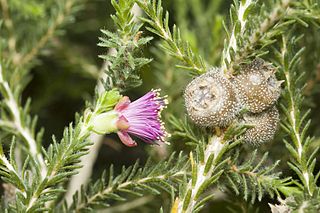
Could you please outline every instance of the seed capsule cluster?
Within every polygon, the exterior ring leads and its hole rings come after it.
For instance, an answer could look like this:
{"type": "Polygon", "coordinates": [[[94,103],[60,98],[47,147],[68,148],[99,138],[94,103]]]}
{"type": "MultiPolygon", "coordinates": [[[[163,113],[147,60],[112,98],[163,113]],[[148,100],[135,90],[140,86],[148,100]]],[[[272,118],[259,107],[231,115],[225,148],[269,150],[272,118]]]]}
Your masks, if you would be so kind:
{"type": "Polygon", "coordinates": [[[249,129],[244,133],[243,137],[246,142],[252,144],[260,144],[271,140],[276,132],[279,120],[279,114],[274,104],[279,98],[281,90],[281,82],[276,79],[275,73],[276,69],[261,59],[256,59],[250,64],[241,68],[240,74],[229,78],[226,77],[221,69],[213,68],[206,73],[196,78],[187,85],[184,95],[187,112],[190,118],[198,125],[206,127],[225,127],[235,120],[248,124],[253,125],[253,127],[249,129]],[[249,111],[241,117],[239,114],[240,110],[245,108],[249,111]]]}

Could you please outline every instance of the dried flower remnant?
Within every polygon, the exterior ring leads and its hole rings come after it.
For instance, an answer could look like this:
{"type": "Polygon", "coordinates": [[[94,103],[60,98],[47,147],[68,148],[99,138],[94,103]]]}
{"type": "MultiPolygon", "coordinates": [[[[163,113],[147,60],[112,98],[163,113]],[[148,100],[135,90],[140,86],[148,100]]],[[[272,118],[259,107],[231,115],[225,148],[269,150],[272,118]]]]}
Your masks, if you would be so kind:
{"type": "Polygon", "coordinates": [[[222,127],[228,125],[235,117],[239,111],[240,107],[239,102],[234,89],[231,83],[223,74],[222,70],[214,68],[206,73],[196,78],[188,84],[185,90],[184,96],[187,112],[189,116],[197,125],[204,126],[220,126],[222,127]]]}
{"type": "Polygon", "coordinates": [[[122,142],[126,145],[131,147],[137,145],[136,141],[133,140],[130,135],[137,137],[147,143],[155,143],[158,141],[164,142],[165,137],[168,136],[161,120],[161,111],[167,106],[167,101],[165,97],[160,97],[159,90],[152,90],[140,98],[135,101],[131,102],[127,96],[122,97],[113,110],[101,114],[94,119],[93,126],[93,130],[98,133],[103,134],[114,132],[116,132],[122,142]]]}
{"type": "Polygon", "coordinates": [[[268,142],[273,139],[277,129],[279,121],[279,113],[276,107],[272,107],[272,108],[260,113],[256,114],[251,113],[247,114],[244,115],[244,123],[251,125],[253,125],[253,127],[249,129],[247,129],[243,136],[245,142],[255,145],[259,145],[259,144],[268,142]]]}
{"type": "Polygon", "coordinates": [[[258,113],[263,111],[272,106],[278,99],[280,95],[281,89],[281,85],[282,81],[278,81],[275,76],[276,69],[269,64],[268,64],[261,59],[256,59],[249,65],[243,68],[242,72],[240,74],[233,78],[233,81],[237,90],[241,104],[248,109],[251,113],[258,113]]]}

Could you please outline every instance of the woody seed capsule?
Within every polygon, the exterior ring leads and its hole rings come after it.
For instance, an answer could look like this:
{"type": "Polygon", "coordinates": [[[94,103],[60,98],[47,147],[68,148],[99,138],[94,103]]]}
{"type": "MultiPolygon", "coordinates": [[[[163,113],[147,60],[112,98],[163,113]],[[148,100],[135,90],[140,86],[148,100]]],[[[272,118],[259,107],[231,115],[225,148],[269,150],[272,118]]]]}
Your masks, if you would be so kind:
{"type": "Polygon", "coordinates": [[[250,112],[254,113],[258,113],[263,111],[272,106],[278,99],[280,95],[281,89],[281,81],[276,80],[275,73],[276,69],[269,64],[265,63],[262,59],[256,59],[249,65],[243,68],[242,72],[238,75],[233,78],[234,83],[242,105],[247,108],[250,112]]]}
{"type": "Polygon", "coordinates": [[[240,109],[238,99],[236,95],[235,91],[231,83],[223,74],[222,70],[214,68],[206,73],[196,78],[188,84],[185,90],[184,96],[187,112],[189,116],[197,125],[209,127],[216,126],[222,127],[227,125],[233,120],[240,109]]]}
{"type": "Polygon", "coordinates": [[[257,145],[271,141],[273,139],[277,129],[279,121],[279,113],[276,107],[275,106],[263,112],[256,114],[251,113],[244,115],[244,123],[255,126],[253,128],[247,129],[243,136],[245,142],[255,145],[257,145]]]}

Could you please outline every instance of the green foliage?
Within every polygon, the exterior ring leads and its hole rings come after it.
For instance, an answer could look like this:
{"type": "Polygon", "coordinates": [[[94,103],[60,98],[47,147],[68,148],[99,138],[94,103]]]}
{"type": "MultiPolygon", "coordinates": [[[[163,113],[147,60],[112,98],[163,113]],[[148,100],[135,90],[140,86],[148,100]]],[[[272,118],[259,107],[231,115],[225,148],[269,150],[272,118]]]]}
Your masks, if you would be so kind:
{"type": "MultiPolygon", "coordinates": [[[[96,113],[97,114],[109,111],[113,109],[114,107],[118,102],[122,96],[120,94],[118,90],[114,89],[113,90],[107,91],[106,91],[102,93],[96,97],[97,99],[95,105],[95,110],[93,107],[94,113],[96,113]]],[[[86,116],[86,120],[90,119],[91,117],[87,115],[86,116]]]]}
{"type": "MultiPolygon", "coordinates": [[[[157,162],[156,164],[149,159],[142,169],[140,166],[138,160],[134,165],[127,168],[123,167],[121,173],[115,177],[113,166],[110,166],[109,177],[105,171],[101,178],[97,180],[94,184],[90,185],[86,188],[82,188],[80,192],[80,200],[77,193],[74,197],[74,201],[70,207],[65,204],[62,208],[64,212],[93,212],[98,208],[104,208],[108,207],[116,201],[119,202],[123,202],[127,200],[126,196],[131,195],[140,197],[150,193],[152,194],[159,195],[161,191],[165,191],[171,193],[176,190],[178,183],[180,183],[184,176],[188,175],[188,163],[185,156],[181,154],[177,155],[173,153],[167,161],[157,162]]],[[[61,212],[61,210],[57,210],[57,212],[61,212]]]]}
{"type": "Polygon", "coordinates": [[[1,60],[3,67],[0,64],[0,91],[3,97],[1,101],[2,108],[1,111],[1,118],[0,127],[4,130],[16,136],[20,139],[23,144],[19,143],[20,146],[29,154],[33,161],[37,162],[44,171],[45,172],[44,160],[40,153],[41,151],[41,141],[43,130],[36,132],[37,117],[33,117],[29,114],[30,102],[30,98],[23,107],[21,103],[21,96],[22,91],[28,82],[29,81],[29,77],[25,69],[16,68],[13,72],[9,72],[13,68],[11,63],[1,60]],[[21,81],[23,81],[17,86],[13,86],[21,81]]]}
{"type": "Polygon", "coordinates": [[[172,139],[173,141],[177,140],[182,141],[187,145],[196,146],[202,143],[205,143],[208,139],[206,132],[204,129],[200,129],[198,128],[194,125],[190,123],[186,117],[183,119],[179,119],[173,116],[172,115],[169,119],[170,125],[171,123],[172,128],[171,133],[172,131],[172,139]]]}
{"type": "Polygon", "coordinates": [[[199,0],[178,0],[172,2],[174,10],[175,22],[181,31],[181,35],[183,39],[189,42],[192,49],[197,54],[202,56],[208,64],[213,65],[218,65],[219,63],[221,53],[215,50],[222,48],[220,47],[223,43],[224,36],[223,27],[222,9],[225,10],[229,9],[225,6],[227,2],[219,0],[206,2],[199,0]]]}
{"type": "Polygon", "coordinates": [[[133,0],[119,0],[121,1],[112,0],[111,2],[116,11],[116,14],[111,16],[118,29],[116,33],[106,30],[101,30],[105,37],[101,37],[100,40],[99,46],[109,48],[109,53],[100,57],[105,59],[106,66],[105,70],[106,76],[104,83],[105,88],[108,90],[112,88],[116,88],[121,91],[134,87],[140,86],[142,83],[138,72],[141,67],[149,63],[152,60],[139,56],[142,47],[152,40],[152,37],[143,37],[140,29],[142,25],[134,20],[135,18],[131,12],[134,2],[133,0]]]}
{"type": "Polygon", "coordinates": [[[238,195],[243,196],[244,200],[249,201],[253,204],[256,200],[261,201],[265,193],[271,197],[280,196],[280,192],[282,193],[286,192],[290,189],[291,190],[292,181],[290,181],[290,178],[283,179],[279,179],[280,173],[274,171],[278,165],[279,161],[276,162],[272,165],[266,167],[266,162],[268,158],[268,153],[265,153],[259,161],[257,161],[257,150],[254,151],[248,160],[244,161],[241,165],[236,165],[239,161],[240,150],[237,150],[237,152],[232,154],[232,159],[228,163],[228,170],[224,174],[222,180],[223,186],[228,186],[238,195]]]}
{"type": "MultiPolygon", "coordinates": [[[[303,87],[302,81],[304,73],[298,72],[301,61],[301,55],[303,54],[304,48],[296,52],[294,46],[302,37],[296,37],[292,36],[289,41],[287,37],[283,36],[282,43],[279,50],[275,51],[278,61],[277,61],[281,66],[280,70],[282,77],[285,81],[285,86],[284,100],[281,106],[286,118],[282,123],[282,127],[292,141],[284,140],[287,149],[291,156],[291,162],[288,162],[288,166],[293,170],[300,179],[301,183],[297,184],[304,193],[304,196],[293,196],[300,201],[302,199],[306,202],[313,202],[314,209],[318,209],[319,203],[314,203],[318,194],[319,187],[317,185],[317,178],[320,173],[315,171],[316,160],[316,156],[320,148],[311,149],[310,145],[313,141],[312,137],[307,136],[309,127],[311,122],[308,118],[310,110],[304,111],[306,112],[301,111],[303,104],[304,97],[301,94],[303,87]]],[[[294,209],[298,209],[301,207],[299,206],[294,209]]]]}
{"type": "MultiPolygon", "coordinates": [[[[103,29],[98,45],[104,49],[102,69],[92,63],[86,55],[69,48],[70,41],[56,38],[69,23],[67,33],[74,32],[74,21],[79,11],[94,3],[77,0],[31,0],[27,2],[20,0],[0,0],[1,11],[0,80],[0,174],[4,189],[1,208],[2,212],[95,212],[99,210],[110,212],[114,211],[113,207],[123,205],[127,207],[141,198],[145,198],[144,202],[135,204],[133,208],[145,205],[163,206],[160,212],[187,212],[212,211],[224,211],[214,206],[218,189],[231,203],[236,196],[243,210],[252,211],[267,198],[272,211],[283,209],[294,212],[318,212],[320,208],[319,180],[320,174],[317,157],[319,149],[319,126],[315,115],[319,106],[318,95],[317,75],[318,41],[320,17],[319,0],[270,0],[266,1],[248,0],[234,1],[229,8],[229,1],[178,0],[174,1],[148,0],[110,0],[115,13],[111,17],[113,29],[103,29]],[[184,87],[190,79],[188,74],[197,75],[205,73],[208,67],[217,66],[222,68],[229,79],[237,75],[240,65],[251,62],[255,57],[260,57],[276,66],[278,79],[284,81],[281,99],[278,104],[281,108],[281,127],[274,142],[262,146],[255,150],[242,142],[242,134],[251,127],[235,120],[231,125],[221,128],[200,128],[186,118],[182,100],[184,87]],[[157,85],[164,90],[171,104],[165,116],[166,125],[173,135],[168,139],[172,146],[149,146],[153,151],[145,164],[130,160],[127,166],[118,171],[119,148],[110,141],[108,149],[116,158],[115,166],[110,166],[109,171],[102,174],[97,170],[90,181],[74,194],[71,204],[66,197],[66,183],[86,163],[83,157],[88,155],[92,144],[88,137],[95,131],[95,118],[104,113],[113,112],[115,119],[105,119],[102,123],[113,127],[112,132],[120,131],[117,125],[119,113],[113,110],[125,91],[130,90],[130,96],[143,82],[145,87],[157,85]],[[64,67],[77,65],[82,67],[86,76],[98,81],[93,98],[64,130],[60,140],[58,135],[47,141],[43,139],[44,129],[37,126],[37,115],[31,115],[32,105],[27,92],[36,62],[46,62],[39,55],[55,60],[50,54],[53,49],[66,58],[64,67]],[[141,76],[142,68],[146,69],[153,59],[152,72],[141,76]],[[149,34],[158,35],[154,45],[149,34]],[[137,14],[135,4],[139,5],[142,15],[137,14]],[[181,73],[176,67],[190,72],[181,73]],[[154,152],[163,159],[159,161],[154,152]],[[225,8],[231,9],[228,16],[225,8]],[[179,155],[174,154],[176,150],[181,151],[179,155]],[[165,200],[161,205],[158,200],[165,200]],[[305,84],[311,81],[312,85],[305,84]]],[[[76,91],[79,85],[70,85],[76,91]]],[[[105,162],[96,165],[105,168],[105,162]]]]}
{"type": "MultiPolygon", "coordinates": [[[[46,173],[42,173],[39,163],[35,161],[33,162],[29,157],[25,160],[20,180],[19,174],[16,174],[17,166],[14,160],[14,154],[10,154],[10,163],[3,155],[2,160],[4,178],[6,179],[11,177],[13,179],[9,182],[16,186],[20,191],[20,196],[17,195],[16,205],[9,208],[13,211],[24,212],[46,211],[44,204],[49,201],[54,200],[65,190],[57,185],[64,182],[71,176],[77,173],[77,169],[81,167],[81,165],[77,165],[80,157],[88,153],[88,147],[91,143],[86,140],[89,135],[91,127],[90,124],[95,115],[100,113],[108,109],[110,110],[110,106],[114,106],[117,102],[119,98],[119,93],[115,91],[110,91],[101,95],[98,99],[97,103],[92,112],[87,111],[84,118],[81,117],[76,120],[76,125],[74,128],[71,123],[68,128],[66,128],[60,143],[53,136],[53,141],[47,150],[42,149],[42,153],[45,157],[46,167],[46,173]],[[29,168],[34,168],[34,172],[31,180],[29,168]]],[[[14,142],[12,145],[10,153],[14,152],[14,142]]]]}
{"type": "Polygon", "coordinates": [[[161,5],[161,1],[157,2],[156,0],[145,1],[141,0],[141,1],[138,0],[137,3],[149,17],[149,19],[141,18],[144,22],[148,23],[152,27],[146,27],[149,31],[161,37],[165,41],[165,45],[161,46],[164,50],[166,52],[172,56],[183,62],[183,64],[177,66],[180,68],[186,69],[198,74],[204,73],[206,70],[206,66],[202,58],[195,54],[193,52],[188,42],[186,42],[181,38],[180,31],[174,24],[173,31],[170,30],[169,25],[169,14],[167,11],[163,17],[163,9],[161,5]]]}
{"type": "MultiPolygon", "coordinates": [[[[17,168],[17,164],[15,161],[14,157],[15,139],[13,138],[10,149],[10,159],[8,160],[4,154],[2,144],[0,148],[0,152],[1,158],[0,156],[1,169],[1,173],[2,179],[11,184],[15,186],[19,191],[20,196],[22,196],[21,192],[22,192],[26,191],[26,187],[21,176],[16,172],[17,168]]],[[[24,173],[26,168],[25,167],[28,164],[24,164],[24,168],[22,173],[24,173]]]]}
{"type": "Polygon", "coordinates": [[[297,24],[301,24],[306,27],[308,27],[308,22],[318,25],[319,11],[317,1],[308,1],[302,2],[287,0],[264,3],[259,7],[257,8],[255,1],[248,0],[246,1],[241,1],[240,6],[237,2],[231,9],[230,15],[232,32],[228,35],[229,42],[226,43],[222,60],[225,68],[236,71],[240,64],[245,63],[256,57],[260,57],[267,54],[269,51],[269,47],[277,43],[277,37],[284,32],[297,24]],[[243,15],[245,26],[244,28],[238,13],[238,8],[246,4],[243,2],[252,2],[246,9],[243,15]],[[257,12],[250,12],[255,9],[257,12]]]}
{"type": "Polygon", "coordinates": [[[36,0],[28,1],[28,3],[15,0],[11,1],[5,0],[1,1],[2,15],[4,26],[3,33],[9,42],[5,45],[4,54],[10,57],[14,65],[21,67],[28,65],[36,57],[39,52],[53,36],[57,34],[57,30],[63,25],[72,23],[73,21],[74,14],[81,9],[81,1],[72,0],[44,1],[46,2],[36,0]]]}
{"type": "MultiPolygon", "coordinates": [[[[286,140],[284,141],[288,150],[295,160],[294,164],[296,165],[288,164],[295,167],[292,169],[296,171],[301,170],[307,170],[316,154],[319,149],[314,149],[315,153],[311,155],[312,159],[306,159],[302,160],[302,158],[305,158],[308,151],[308,145],[312,142],[311,138],[307,136],[308,128],[310,124],[310,120],[307,120],[309,115],[310,111],[303,112],[299,109],[301,106],[303,101],[303,97],[301,93],[302,88],[299,87],[300,82],[303,77],[303,73],[298,73],[297,70],[300,60],[300,56],[303,52],[304,48],[292,55],[289,53],[288,48],[292,48],[287,40],[283,37],[283,45],[281,49],[281,52],[277,52],[279,59],[282,64],[282,68],[280,70],[285,80],[286,88],[287,91],[284,96],[285,103],[282,106],[282,110],[283,109],[287,118],[283,123],[282,127],[290,136],[294,146],[293,146],[286,140]],[[306,161],[309,161],[308,165],[305,165],[306,161]],[[298,166],[301,168],[297,170],[298,166]],[[295,83],[295,86],[291,85],[295,83]]],[[[290,42],[291,44],[296,42],[295,38],[293,37],[290,42]]],[[[299,177],[304,180],[302,173],[299,173],[299,177]]],[[[305,186],[309,185],[309,183],[305,182],[304,183],[305,186]]],[[[311,193],[310,189],[307,188],[305,189],[311,193]]]]}
{"type": "Polygon", "coordinates": [[[306,194],[296,194],[295,196],[291,197],[290,197],[286,200],[285,201],[286,205],[288,206],[296,212],[298,211],[309,212],[319,212],[320,208],[319,199],[319,191],[317,191],[310,198],[310,195],[306,194]]]}
{"type": "MultiPolygon", "coordinates": [[[[309,10],[311,5],[312,9],[318,6],[313,2],[303,4],[287,1],[278,2],[278,6],[274,7],[271,12],[267,12],[268,4],[258,7],[255,1],[243,1],[235,3],[230,12],[231,22],[231,31],[228,35],[229,41],[225,43],[224,53],[222,58],[223,66],[226,70],[226,72],[235,73],[233,70],[242,63],[246,63],[250,59],[268,54],[270,46],[277,44],[276,38],[289,26],[293,27],[296,23],[306,26],[308,21],[314,24],[317,19],[317,10],[309,10]],[[310,14],[314,14],[313,19],[311,18],[310,14]],[[294,12],[295,16],[291,15],[294,12]]],[[[172,123],[178,131],[173,134],[173,136],[180,136],[188,141],[191,140],[194,145],[198,144],[197,148],[196,157],[192,154],[190,156],[192,167],[192,174],[190,182],[186,185],[180,194],[179,197],[184,199],[178,204],[178,209],[188,212],[191,211],[198,211],[197,201],[204,188],[208,188],[210,184],[208,184],[213,177],[219,179],[219,171],[214,171],[215,175],[207,177],[208,171],[215,167],[210,167],[215,156],[208,153],[208,150],[218,150],[218,156],[224,154],[224,149],[214,148],[210,147],[210,142],[205,146],[199,137],[198,139],[188,125],[184,125],[175,119],[172,123]],[[203,166],[201,162],[207,162],[203,166]]],[[[236,181],[228,176],[229,184],[239,193],[238,185],[241,183],[244,188],[245,201],[251,193],[251,202],[254,202],[257,195],[260,201],[265,192],[273,196],[275,192],[279,196],[278,188],[282,190],[281,192],[287,194],[300,191],[293,186],[288,186],[294,183],[286,179],[283,180],[279,179],[279,174],[273,172],[277,163],[272,166],[264,168],[265,173],[261,171],[261,182],[259,176],[247,177],[244,175],[236,175],[232,176],[236,181]],[[256,188],[256,184],[261,187],[256,188]],[[265,180],[262,179],[266,176],[265,180]]],[[[183,59],[178,57],[176,53],[180,46],[188,46],[186,45],[180,45],[179,40],[170,39],[171,34],[168,25],[168,14],[162,23],[162,13],[163,9],[155,1],[138,1],[139,4],[148,15],[148,19],[142,19],[153,27],[147,29],[160,36],[169,47],[165,51],[174,57],[183,61],[183,59]]],[[[244,131],[246,127],[238,127],[239,129],[230,127],[226,134],[225,138],[232,139],[236,135],[244,131]]],[[[244,166],[250,174],[250,165],[253,159],[244,166]]],[[[312,158],[310,162],[305,168],[310,166],[313,171],[316,160],[311,166],[312,158]]],[[[303,177],[303,173],[300,172],[299,176],[303,177]]],[[[295,132],[288,128],[288,132],[295,132]]],[[[256,169],[264,162],[262,160],[259,165],[256,169]]],[[[219,129],[216,134],[221,134],[219,129]]],[[[314,157],[315,153],[310,155],[314,157]]],[[[237,161],[237,158],[231,158],[237,161]]],[[[297,130],[300,131],[299,125],[297,130]]]]}

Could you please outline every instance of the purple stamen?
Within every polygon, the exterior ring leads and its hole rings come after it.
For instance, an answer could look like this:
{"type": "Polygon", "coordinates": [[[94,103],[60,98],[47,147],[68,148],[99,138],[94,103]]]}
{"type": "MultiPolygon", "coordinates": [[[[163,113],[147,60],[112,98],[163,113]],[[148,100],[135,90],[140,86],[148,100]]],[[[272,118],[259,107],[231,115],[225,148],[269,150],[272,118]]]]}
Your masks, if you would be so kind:
{"type": "Polygon", "coordinates": [[[133,102],[130,102],[130,99],[126,96],[122,98],[118,104],[116,105],[115,110],[119,113],[122,120],[121,125],[126,127],[124,120],[126,121],[129,127],[125,129],[119,126],[120,132],[118,134],[123,143],[129,146],[135,146],[136,144],[134,140],[132,140],[128,133],[137,137],[148,143],[155,143],[158,141],[164,142],[164,138],[168,135],[166,134],[163,124],[161,120],[161,111],[165,107],[167,103],[165,98],[159,96],[159,90],[152,90],[140,98],[133,102]]]}

